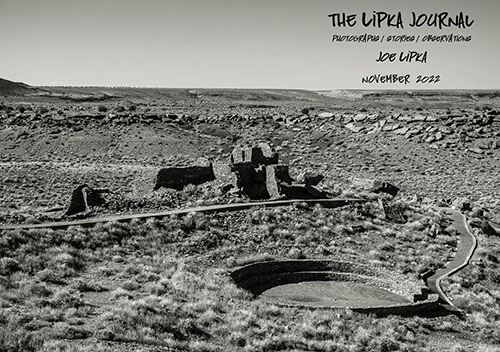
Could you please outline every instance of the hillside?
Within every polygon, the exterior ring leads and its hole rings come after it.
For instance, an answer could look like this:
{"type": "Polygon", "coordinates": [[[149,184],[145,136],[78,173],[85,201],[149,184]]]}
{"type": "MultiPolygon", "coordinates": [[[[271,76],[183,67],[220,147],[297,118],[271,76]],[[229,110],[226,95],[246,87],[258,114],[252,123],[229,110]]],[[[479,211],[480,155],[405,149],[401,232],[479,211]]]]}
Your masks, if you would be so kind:
{"type": "Polygon", "coordinates": [[[27,93],[31,92],[36,89],[26,84],[19,82],[14,82],[0,78],[0,96],[8,96],[23,95],[27,93]]]}

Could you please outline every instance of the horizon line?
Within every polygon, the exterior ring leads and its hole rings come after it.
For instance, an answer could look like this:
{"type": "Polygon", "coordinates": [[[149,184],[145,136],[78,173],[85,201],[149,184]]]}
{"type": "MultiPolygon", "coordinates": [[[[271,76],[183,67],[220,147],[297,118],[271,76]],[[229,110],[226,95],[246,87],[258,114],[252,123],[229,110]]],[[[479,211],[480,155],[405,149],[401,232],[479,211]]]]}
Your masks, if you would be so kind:
{"type": "Polygon", "coordinates": [[[321,88],[317,89],[301,88],[287,88],[265,87],[198,87],[192,86],[194,87],[152,86],[116,86],[94,85],[32,85],[22,82],[15,82],[18,83],[23,83],[34,88],[91,88],[124,89],[188,89],[193,90],[197,89],[214,90],[220,89],[221,90],[278,90],[324,92],[339,90],[340,91],[418,91],[500,91],[500,87],[496,88],[380,88],[376,87],[372,88],[321,88]]]}

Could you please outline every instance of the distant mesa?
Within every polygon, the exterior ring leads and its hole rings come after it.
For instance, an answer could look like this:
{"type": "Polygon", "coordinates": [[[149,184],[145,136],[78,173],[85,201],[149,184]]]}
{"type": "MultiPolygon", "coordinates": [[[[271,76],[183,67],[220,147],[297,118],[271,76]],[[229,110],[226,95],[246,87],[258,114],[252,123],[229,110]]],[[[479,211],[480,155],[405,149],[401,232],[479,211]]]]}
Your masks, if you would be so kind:
{"type": "Polygon", "coordinates": [[[32,93],[37,90],[37,89],[26,84],[21,82],[15,82],[3,79],[0,78],[0,96],[15,96],[24,95],[30,93],[32,93]]]}

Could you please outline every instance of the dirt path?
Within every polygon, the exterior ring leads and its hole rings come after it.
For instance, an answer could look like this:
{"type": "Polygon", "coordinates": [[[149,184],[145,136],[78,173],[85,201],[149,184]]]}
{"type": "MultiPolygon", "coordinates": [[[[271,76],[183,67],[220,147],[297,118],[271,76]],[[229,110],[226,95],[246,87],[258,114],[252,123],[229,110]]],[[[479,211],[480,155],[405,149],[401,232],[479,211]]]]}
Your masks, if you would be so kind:
{"type": "Polygon", "coordinates": [[[452,302],[444,292],[441,287],[440,282],[442,279],[452,275],[466,266],[467,266],[477,246],[477,241],[475,236],[471,232],[466,222],[466,217],[458,211],[448,208],[442,208],[452,218],[452,226],[459,232],[459,247],[453,260],[444,267],[438,270],[431,276],[427,278],[426,282],[431,291],[438,294],[440,300],[443,303],[454,306],[452,302]]]}
{"type": "Polygon", "coordinates": [[[36,229],[49,228],[55,229],[66,228],[72,226],[79,226],[88,227],[93,226],[99,223],[118,221],[118,222],[129,221],[136,219],[161,218],[172,215],[181,215],[193,212],[201,212],[208,213],[215,212],[234,211],[248,209],[257,206],[272,207],[292,205],[297,203],[318,204],[328,207],[338,207],[354,203],[366,202],[362,199],[305,199],[303,200],[297,199],[291,200],[280,200],[256,202],[238,203],[204,206],[182,209],[178,209],[155,213],[146,213],[122,215],[99,218],[78,220],[72,221],[37,224],[24,224],[6,225],[0,226],[0,230],[36,229]]]}

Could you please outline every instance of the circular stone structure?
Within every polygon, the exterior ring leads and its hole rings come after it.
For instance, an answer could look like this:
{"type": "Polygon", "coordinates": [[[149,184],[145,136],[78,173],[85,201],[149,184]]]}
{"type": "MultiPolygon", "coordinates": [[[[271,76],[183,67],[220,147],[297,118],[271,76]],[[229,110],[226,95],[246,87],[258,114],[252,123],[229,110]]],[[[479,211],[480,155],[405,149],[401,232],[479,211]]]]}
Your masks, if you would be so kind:
{"type": "Polygon", "coordinates": [[[284,260],[278,261],[257,262],[238,268],[231,272],[231,276],[238,286],[248,290],[263,301],[283,306],[319,308],[350,308],[354,310],[382,315],[391,314],[413,314],[414,312],[430,310],[436,307],[436,300],[429,300],[416,303],[412,302],[418,287],[410,284],[407,279],[372,266],[343,261],[325,260],[284,260]]]}

